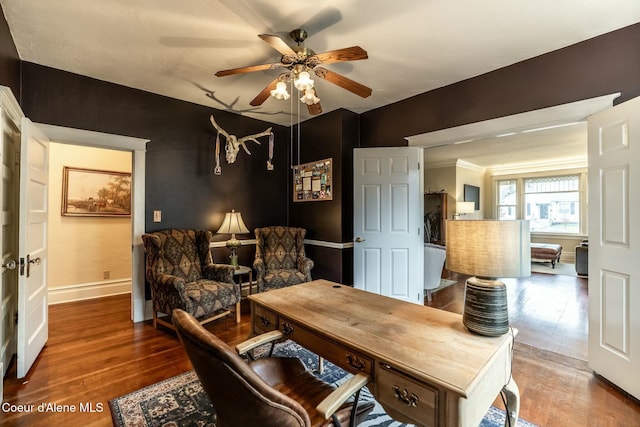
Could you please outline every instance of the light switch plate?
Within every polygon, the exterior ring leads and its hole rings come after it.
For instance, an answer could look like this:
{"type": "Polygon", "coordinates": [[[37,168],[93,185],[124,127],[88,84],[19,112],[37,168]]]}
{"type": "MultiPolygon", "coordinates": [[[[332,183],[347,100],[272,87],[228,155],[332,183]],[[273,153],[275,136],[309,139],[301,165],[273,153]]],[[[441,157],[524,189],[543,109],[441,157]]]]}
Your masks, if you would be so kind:
{"type": "Polygon", "coordinates": [[[153,222],[161,222],[161,211],[159,210],[154,210],[153,217],[153,222]]]}

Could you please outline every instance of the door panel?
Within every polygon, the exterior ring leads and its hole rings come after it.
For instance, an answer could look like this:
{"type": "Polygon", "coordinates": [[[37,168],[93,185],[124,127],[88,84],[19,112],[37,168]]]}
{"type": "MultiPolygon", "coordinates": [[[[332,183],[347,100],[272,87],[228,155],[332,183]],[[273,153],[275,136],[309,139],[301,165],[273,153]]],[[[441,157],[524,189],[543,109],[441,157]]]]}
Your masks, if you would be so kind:
{"type": "Polygon", "coordinates": [[[20,180],[20,203],[19,248],[21,267],[19,279],[18,306],[19,313],[17,353],[17,377],[21,378],[25,376],[47,341],[48,337],[47,270],[47,239],[48,155],[49,142],[45,135],[34,126],[29,119],[24,118],[22,125],[20,180]]]}
{"type": "Polygon", "coordinates": [[[636,197],[639,188],[631,189],[632,185],[638,186],[640,182],[640,97],[589,117],[589,317],[589,366],[596,372],[634,396],[640,399],[640,340],[640,282],[640,221],[630,213],[640,211],[640,198],[636,197]]]}
{"type": "Polygon", "coordinates": [[[367,291],[380,294],[382,292],[381,283],[381,269],[382,261],[380,248],[365,248],[362,250],[363,256],[362,262],[355,262],[358,264],[362,264],[364,273],[364,283],[367,285],[361,289],[367,290],[367,291]]]}
{"type": "Polygon", "coordinates": [[[357,288],[416,303],[423,304],[423,248],[424,238],[422,234],[423,222],[423,173],[420,167],[422,160],[422,149],[414,147],[354,149],[354,283],[357,288]]]}
{"type": "MultiPolygon", "coordinates": [[[[6,87],[0,90],[0,142],[0,162],[2,181],[0,189],[0,204],[2,208],[0,214],[0,255],[2,262],[0,282],[0,373],[3,378],[8,369],[10,361],[16,351],[16,336],[15,315],[17,311],[17,299],[18,269],[16,264],[19,260],[18,249],[18,205],[19,171],[20,129],[22,114],[13,94],[6,87]]],[[[0,401],[2,401],[3,391],[2,382],[0,382],[0,401]]]]}

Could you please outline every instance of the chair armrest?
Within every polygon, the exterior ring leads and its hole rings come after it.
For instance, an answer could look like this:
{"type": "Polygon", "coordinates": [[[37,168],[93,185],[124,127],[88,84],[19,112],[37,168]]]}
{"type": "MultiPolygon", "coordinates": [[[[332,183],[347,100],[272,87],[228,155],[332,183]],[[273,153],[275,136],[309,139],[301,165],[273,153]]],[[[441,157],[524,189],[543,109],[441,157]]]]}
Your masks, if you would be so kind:
{"type": "Polygon", "coordinates": [[[168,288],[171,290],[175,290],[181,294],[181,295],[185,295],[185,287],[186,281],[182,278],[173,275],[167,274],[161,274],[154,277],[154,281],[160,286],[164,288],[168,288]]]}
{"type": "Polygon", "coordinates": [[[206,279],[218,281],[228,283],[234,283],[233,276],[235,270],[233,266],[226,264],[218,264],[214,263],[205,266],[203,270],[203,275],[206,279]]]}
{"type": "Polygon", "coordinates": [[[314,263],[311,259],[304,257],[302,257],[297,259],[297,268],[302,272],[306,274],[310,274],[311,269],[314,267],[314,263]]]}
{"type": "Polygon", "coordinates": [[[278,330],[274,330],[254,337],[250,339],[236,345],[236,350],[238,354],[243,355],[257,347],[264,344],[280,339],[284,336],[282,332],[278,330]]]}
{"type": "Polygon", "coordinates": [[[253,264],[253,268],[256,272],[257,277],[264,277],[265,271],[265,264],[263,259],[261,258],[257,258],[259,259],[255,259],[253,264]]]}
{"type": "Polygon", "coordinates": [[[340,386],[319,403],[316,407],[316,409],[325,419],[329,419],[335,411],[339,409],[346,400],[367,384],[370,380],[370,376],[366,374],[360,373],[355,375],[346,382],[340,386]]]}

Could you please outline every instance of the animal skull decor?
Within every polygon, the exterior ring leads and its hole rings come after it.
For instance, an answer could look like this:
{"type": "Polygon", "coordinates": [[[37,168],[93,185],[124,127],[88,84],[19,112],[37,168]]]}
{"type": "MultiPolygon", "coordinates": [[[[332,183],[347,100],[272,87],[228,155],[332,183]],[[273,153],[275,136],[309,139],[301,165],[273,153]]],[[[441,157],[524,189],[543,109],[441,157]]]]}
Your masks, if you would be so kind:
{"type": "Polygon", "coordinates": [[[241,146],[247,154],[251,155],[245,142],[252,141],[260,145],[262,144],[256,139],[265,136],[270,136],[270,142],[269,153],[270,157],[267,162],[268,168],[270,171],[269,165],[271,165],[271,159],[273,148],[273,135],[271,127],[260,133],[250,135],[239,138],[235,135],[231,135],[219,126],[212,115],[210,118],[211,123],[218,132],[216,139],[216,145],[215,149],[216,157],[216,165],[214,170],[214,174],[221,175],[221,168],[219,164],[219,159],[220,143],[219,136],[222,135],[226,140],[225,147],[226,159],[229,164],[235,163],[235,162],[241,146]]]}

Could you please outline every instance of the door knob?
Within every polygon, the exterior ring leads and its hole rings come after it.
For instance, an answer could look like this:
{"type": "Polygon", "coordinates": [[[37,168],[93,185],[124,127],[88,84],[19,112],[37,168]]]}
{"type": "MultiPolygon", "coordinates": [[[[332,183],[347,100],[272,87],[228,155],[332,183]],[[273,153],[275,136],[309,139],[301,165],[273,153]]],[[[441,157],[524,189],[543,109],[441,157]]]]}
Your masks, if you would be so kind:
{"type": "Polygon", "coordinates": [[[355,240],[356,243],[360,243],[365,241],[367,239],[363,239],[359,237],[356,237],[355,240]]]}
{"type": "Polygon", "coordinates": [[[2,264],[2,267],[7,269],[12,270],[16,268],[16,262],[13,260],[11,259],[5,263],[2,264]]]}
{"type": "Polygon", "coordinates": [[[41,259],[42,258],[38,257],[32,259],[28,253],[26,260],[27,260],[26,265],[27,266],[26,277],[28,278],[30,277],[30,273],[31,265],[35,264],[39,266],[41,263],[41,259]]]}

